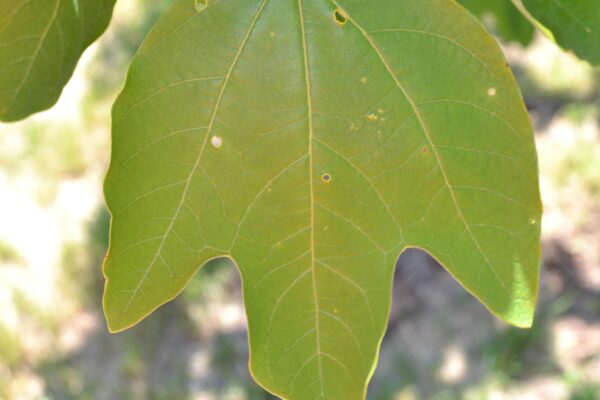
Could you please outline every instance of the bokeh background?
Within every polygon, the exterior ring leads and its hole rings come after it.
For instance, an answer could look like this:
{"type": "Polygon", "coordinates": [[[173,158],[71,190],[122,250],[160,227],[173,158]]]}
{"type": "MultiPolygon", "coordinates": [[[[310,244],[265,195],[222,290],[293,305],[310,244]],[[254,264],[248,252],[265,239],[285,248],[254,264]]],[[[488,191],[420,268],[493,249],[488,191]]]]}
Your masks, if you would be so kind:
{"type": "MultiPolygon", "coordinates": [[[[107,243],[109,220],[102,198],[102,183],[110,155],[110,108],[123,83],[128,65],[138,44],[170,1],[119,1],[110,29],[85,55],[56,107],[18,124],[0,125],[0,399],[105,400],[234,400],[275,399],[253,383],[246,368],[248,354],[245,319],[237,270],[225,261],[217,261],[203,268],[182,295],[134,328],[122,334],[108,335],[101,309],[103,277],[100,270],[107,243]]],[[[412,250],[401,257],[395,278],[393,308],[377,371],[370,387],[369,400],[452,399],[481,399],[600,400],[600,73],[538,35],[529,47],[503,43],[503,47],[522,88],[536,131],[545,211],[540,299],[535,324],[529,331],[512,328],[495,319],[428,256],[412,250]]]]}

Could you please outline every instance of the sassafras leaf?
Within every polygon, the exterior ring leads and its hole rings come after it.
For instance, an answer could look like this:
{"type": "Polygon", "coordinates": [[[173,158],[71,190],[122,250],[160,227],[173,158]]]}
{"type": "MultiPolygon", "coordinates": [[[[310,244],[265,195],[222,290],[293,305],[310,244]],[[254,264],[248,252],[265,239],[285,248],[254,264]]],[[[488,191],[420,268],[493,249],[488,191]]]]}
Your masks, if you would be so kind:
{"type": "Polygon", "coordinates": [[[537,294],[541,210],[533,133],[519,90],[498,46],[474,17],[452,0],[213,0],[199,8],[194,0],[178,0],[157,24],[133,61],[126,84],[113,110],[113,155],[105,186],[106,199],[113,217],[110,248],[104,268],[107,280],[104,307],[112,331],[125,330],[177,295],[205,262],[216,257],[231,257],[237,264],[242,276],[251,350],[250,369],[258,382],[274,394],[289,400],[364,399],[388,318],[393,270],[398,256],[408,247],[424,248],[492,312],[514,325],[530,326],[537,294]]]}

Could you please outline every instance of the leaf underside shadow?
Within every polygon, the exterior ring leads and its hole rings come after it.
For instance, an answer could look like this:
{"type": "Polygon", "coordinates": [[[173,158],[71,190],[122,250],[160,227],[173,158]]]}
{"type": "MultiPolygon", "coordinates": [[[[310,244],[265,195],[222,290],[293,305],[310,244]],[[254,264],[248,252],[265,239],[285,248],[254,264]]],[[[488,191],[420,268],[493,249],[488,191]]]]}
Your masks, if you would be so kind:
{"type": "Polygon", "coordinates": [[[157,24],[134,59],[125,88],[113,110],[113,155],[105,186],[106,200],[113,216],[110,249],[104,268],[107,279],[104,304],[111,331],[125,330],[177,295],[206,260],[226,256],[236,261],[242,277],[249,332],[252,374],[261,385],[284,399],[363,399],[374,368],[389,312],[393,269],[400,254],[407,247],[419,247],[435,257],[461,284],[496,315],[518,326],[530,325],[536,298],[539,266],[540,204],[533,133],[517,87],[498,47],[476,20],[451,0],[404,1],[314,0],[214,0],[199,9],[193,0],[179,0],[157,24]]]}

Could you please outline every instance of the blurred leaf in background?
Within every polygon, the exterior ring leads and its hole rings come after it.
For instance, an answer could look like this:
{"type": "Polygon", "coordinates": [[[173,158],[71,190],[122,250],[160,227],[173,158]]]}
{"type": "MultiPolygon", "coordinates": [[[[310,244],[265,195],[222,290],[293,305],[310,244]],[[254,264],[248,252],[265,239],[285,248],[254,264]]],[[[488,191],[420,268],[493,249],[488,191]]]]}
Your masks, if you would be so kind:
{"type": "Polygon", "coordinates": [[[595,65],[600,64],[600,8],[597,0],[514,0],[516,5],[522,3],[534,18],[551,31],[557,43],[566,49],[571,50],[579,57],[595,65]]]}
{"type": "Polygon", "coordinates": [[[512,3],[510,0],[457,0],[475,15],[482,19],[487,28],[499,35],[503,39],[507,42],[514,41],[526,46],[530,44],[534,35],[534,28],[531,24],[512,3]]]}
{"type": "Polygon", "coordinates": [[[0,121],[16,121],[24,118],[33,113],[47,109],[56,103],[65,85],[69,80],[82,53],[107,27],[111,17],[115,0],[82,0],[78,1],[26,0],[0,0],[0,69],[2,78],[0,82],[0,121]]]}

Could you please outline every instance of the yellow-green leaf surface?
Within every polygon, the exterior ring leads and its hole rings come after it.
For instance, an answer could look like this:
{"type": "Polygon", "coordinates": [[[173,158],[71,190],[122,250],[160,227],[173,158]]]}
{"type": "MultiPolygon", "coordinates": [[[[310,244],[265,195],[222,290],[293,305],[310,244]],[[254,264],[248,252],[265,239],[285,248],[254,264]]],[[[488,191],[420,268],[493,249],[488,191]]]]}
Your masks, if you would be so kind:
{"type": "Polygon", "coordinates": [[[579,57],[586,60],[595,65],[600,64],[600,1],[596,0],[512,0],[522,3],[533,17],[550,30],[556,41],[560,46],[571,50],[579,57]]]}
{"type": "Polygon", "coordinates": [[[15,121],[26,117],[31,114],[51,107],[58,99],[64,86],[71,76],[82,53],[105,29],[110,19],[115,0],[0,0],[0,121],[15,121]]]}
{"type": "Polygon", "coordinates": [[[449,272],[495,314],[518,326],[530,326],[536,299],[539,264],[540,207],[535,149],[531,127],[519,91],[497,45],[475,18],[452,0],[218,0],[196,5],[193,0],[178,0],[152,31],[133,62],[125,87],[113,110],[113,156],[105,187],[107,203],[113,216],[110,248],[104,270],[107,279],[104,306],[111,331],[128,328],[177,295],[206,261],[221,256],[232,257],[241,272],[251,348],[250,370],[260,385],[288,400],[362,399],[374,368],[390,310],[392,276],[397,258],[406,247],[421,247],[439,260],[449,272]]]}
{"type": "Polygon", "coordinates": [[[457,0],[459,2],[477,16],[483,19],[483,22],[488,22],[488,17],[492,17],[493,21],[492,25],[493,29],[499,36],[508,41],[516,41],[523,45],[527,45],[533,40],[534,28],[529,22],[509,0],[457,0]]]}

